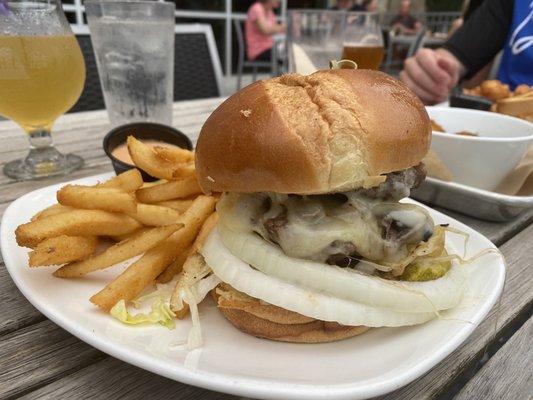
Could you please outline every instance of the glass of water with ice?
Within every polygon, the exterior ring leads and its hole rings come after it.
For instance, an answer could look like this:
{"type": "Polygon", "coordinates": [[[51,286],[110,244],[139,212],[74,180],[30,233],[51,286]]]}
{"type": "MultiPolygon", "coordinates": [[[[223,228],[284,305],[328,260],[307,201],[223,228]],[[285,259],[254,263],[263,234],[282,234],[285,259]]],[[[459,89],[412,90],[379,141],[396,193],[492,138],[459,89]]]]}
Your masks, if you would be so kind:
{"type": "Polygon", "coordinates": [[[111,124],[118,125],[131,122],[148,121],[172,125],[173,84],[175,7],[174,3],[147,1],[124,1],[86,0],[85,7],[93,46],[105,102],[111,124]]]}

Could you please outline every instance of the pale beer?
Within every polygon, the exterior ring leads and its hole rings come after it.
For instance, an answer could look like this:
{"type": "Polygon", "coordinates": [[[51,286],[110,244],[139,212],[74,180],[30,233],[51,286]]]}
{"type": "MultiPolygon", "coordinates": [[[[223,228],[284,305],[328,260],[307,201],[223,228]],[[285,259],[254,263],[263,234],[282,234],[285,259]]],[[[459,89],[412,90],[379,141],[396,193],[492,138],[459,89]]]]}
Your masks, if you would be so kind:
{"type": "Polygon", "coordinates": [[[361,45],[354,43],[344,43],[343,48],[342,59],[346,59],[354,61],[358,65],[358,69],[368,69],[377,70],[379,67],[383,58],[383,52],[384,54],[383,46],[375,45],[361,45]]]}
{"type": "Polygon", "coordinates": [[[0,35],[0,114],[16,122],[29,132],[35,129],[49,129],[55,120],[73,106],[78,99],[83,89],[85,78],[85,64],[76,38],[72,35],[28,35],[18,36],[0,35]]]}

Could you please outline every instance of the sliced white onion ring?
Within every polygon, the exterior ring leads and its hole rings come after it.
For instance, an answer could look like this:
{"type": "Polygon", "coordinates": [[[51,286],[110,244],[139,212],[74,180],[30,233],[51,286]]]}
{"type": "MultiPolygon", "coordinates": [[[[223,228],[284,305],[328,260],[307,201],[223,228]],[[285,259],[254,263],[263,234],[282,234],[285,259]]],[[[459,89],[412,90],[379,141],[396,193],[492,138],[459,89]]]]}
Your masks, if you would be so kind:
{"type": "Polygon", "coordinates": [[[433,281],[419,282],[392,281],[373,276],[364,275],[354,270],[286,256],[280,248],[251,233],[233,231],[224,225],[219,224],[219,230],[222,241],[231,252],[240,259],[266,274],[303,287],[325,292],[340,298],[377,307],[381,307],[396,311],[407,312],[432,312],[452,308],[460,302],[466,280],[464,273],[459,265],[454,264],[446,275],[433,281]]]}
{"type": "Polygon", "coordinates": [[[222,241],[216,228],[207,239],[201,251],[207,263],[221,280],[229,284],[236,289],[249,295],[285,309],[319,320],[337,322],[344,325],[353,326],[362,325],[372,327],[391,326],[403,326],[419,324],[427,321],[435,317],[436,313],[415,313],[399,312],[388,309],[370,306],[334,297],[330,295],[291,284],[253,269],[247,264],[232,254],[222,241]]]}

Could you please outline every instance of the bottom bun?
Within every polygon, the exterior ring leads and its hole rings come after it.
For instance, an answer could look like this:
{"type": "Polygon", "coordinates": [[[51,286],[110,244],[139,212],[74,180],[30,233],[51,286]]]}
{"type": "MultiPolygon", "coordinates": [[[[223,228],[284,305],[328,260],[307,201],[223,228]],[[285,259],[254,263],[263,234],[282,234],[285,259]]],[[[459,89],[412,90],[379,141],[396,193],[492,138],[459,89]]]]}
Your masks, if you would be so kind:
{"type": "Polygon", "coordinates": [[[301,315],[260,301],[236,290],[227,284],[222,284],[211,292],[221,313],[238,329],[253,336],[278,341],[304,343],[320,343],[337,341],[358,335],[368,330],[367,326],[346,326],[333,322],[329,322],[312,319],[301,315]]]}

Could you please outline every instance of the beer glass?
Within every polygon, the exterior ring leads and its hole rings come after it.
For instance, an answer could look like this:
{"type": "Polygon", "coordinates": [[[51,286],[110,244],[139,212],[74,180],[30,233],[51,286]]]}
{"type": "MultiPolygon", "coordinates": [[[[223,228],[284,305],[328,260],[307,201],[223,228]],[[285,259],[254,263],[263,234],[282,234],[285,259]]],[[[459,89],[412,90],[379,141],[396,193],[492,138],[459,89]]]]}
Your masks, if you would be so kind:
{"type": "Polygon", "coordinates": [[[348,12],[346,15],[346,21],[343,36],[343,45],[342,59],[348,59],[353,61],[357,64],[359,69],[378,69],[383,58],[384,49],[383,46],[383,40],[378,13],[370,12],[348,12]]]}
{"type": "Polygon", "coordinates": [[[54,147],[50,131],[56,119],[70,109],[77,101],[83,89],[85,78],[85,66],[83,56],[64,14],[59,0],[0,0],[0,114],[14,121],[27,133],[30,144],[29,154],[23,159],[9,162],[4,167],[4,172],[8,177],[19,180],[33,179],[67,174],[83,165],[83,158],[72,154],[64,155],[54,147]]]}

